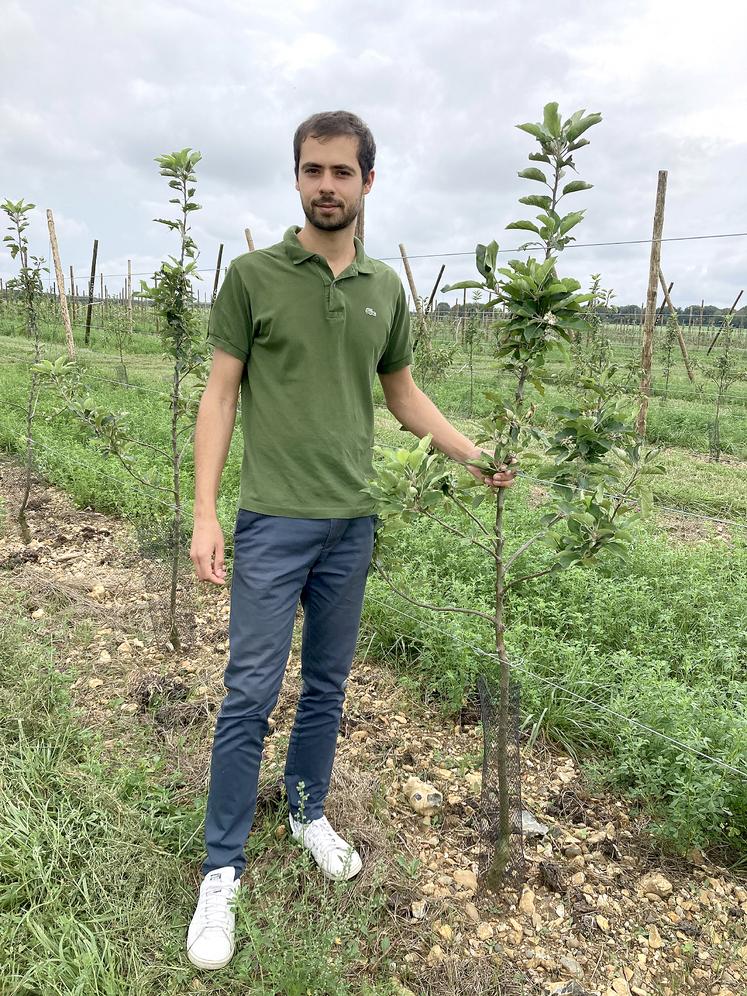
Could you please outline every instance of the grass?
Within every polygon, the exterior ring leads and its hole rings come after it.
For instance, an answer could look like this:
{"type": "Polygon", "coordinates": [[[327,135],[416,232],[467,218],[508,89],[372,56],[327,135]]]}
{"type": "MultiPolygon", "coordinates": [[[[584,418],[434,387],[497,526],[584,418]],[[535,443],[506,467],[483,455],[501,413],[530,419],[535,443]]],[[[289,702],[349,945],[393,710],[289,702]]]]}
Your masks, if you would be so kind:
{"type": "Polygon", "coordinates": [[[187,927],[195,902],[204,797],[180,798],[180,772],[167,770],[146,727],[132,726],[114,759],[104,747],[101,733],[87,729],[71,703],[69,687],[76,674],[61,671],[64,648],[74,635],[56,614],[53,632],[43,641],[25,612],[20,593],[1,581],[3,607],[0,630],[0,693],[2,697],[0,799],[0,991],[11,996],[179,996],[192,991],[233,996],[250,992],[259,996],[322,994],[352,996],[382,996],[391,992],[385,891],[375,886],[365,891],[323,879],[308,852],[297,852],[275,837],[285,813],[270,814],[249,837],[247,888],[237,911],[237,954],[228,967],[216,973],[198,972],[188,962],[184,948],[187,927]]]}
{"type": "MultiPolygon", "coordinates": [[[[605,562],[538,580],[515,591],[508,604],[507,646],[522,690],[524,725],[539,724],[546,736],[586,762],[585,768],[603,784],[626,792],[645,806],[661,839],[681,848],[719,842],[747,855],[747,782],[626,721],[627,717],[740,769],[747,754],[747,632],[743,626],[747,613],[747,535],[737,534],[731,547],[710,540],[675,545],[652,524],[638,531],[630,564],[624,570],[605,562]]],[[[474,650],[494,651],[494,636],[488,624],[465,616],[419,609],[398,596],[377,575],[369,579],[364,636],[371,639],[371,653],[380,655],[403,675],[403,681],[453,710],[472,696],[479,669],[496,670],[492,661],[474,650]]],[[[487,558],[477,549],[454,543],[440,527],[421,519],[400,535],[398,586],[415,599],[437,605],[462,605],[491,612],[494,582],[487,558]]],[[[533,533],[537,516],[528,487],[518,483],[510,497],[508,553],[533,533]]],[[[530,573],[543,567],[543,555],[532,550],[522,570],[530,573]]],[[[455,514],[440,512],[448,522],[460,523],[455,514]]],[[[483,506],[478,510],[486,526],[491,524],[483,506]]]]}
{"type": "MultiPolygon", "coordinates": [[[[632,562],[624,571],[605,563],[545,579],[516,592],[510,604],[509,647],[516,662],[523,665],[524,719],[587,761],[587,770],[639,800],[649,811],[662,839],[678,846],[714,843],[747,853],[747,802],[743,781],[599,708],[605,706],[739,768],[745,754],[745,696],[747,596],[743,580],[747,573],[747,530],[729,526],[730,546],[714,538],[674,545],[654,520],[638,534],[632,562]],[[593,704],[577,701],[572,693],[591,699],[593,704]]],[[[369,579],[362,634],[375,652],[398,668],[403,684],[454,711],[471,691],[478,668],[484,663],[471,646],[491,646],[489,636],[465,616],[430,613],[402,601],[375,575],[369,579]]],[[[668,473],[652,480],[656,502],[702,514],[744,521],[747,517],[747,469],[732,462],[715,464],[682,447],[683,440],[699,437],[703,422],[682,423],[689,402],[652,401],[650,423],[653,432],[679,443],[664,453],[668,473]]],[[[75,425],[59,417],[39,424],[40,470],[50,480],[65,487],[79,504],[137,519],[147,511],[148,500],[113,460],[104,460],[75,425]]],[[[402,584],[414,599],[490,609],[492,582],[487,565],[473,549],[458,545],[436,527],[421,522],[402,533],[400,560],[409,567],[402,584]]],[[[163,445],[166,439],[166,411],[155,395],[96,381],[96,398],[113,407],[128,406],[132,436],[163,445]]],[[[236,432],[222,480],[218,512],[224,531],[230,565],[232,529],[239,487],[241,440],[236,432]]],[[[529,535],[537,516],[527,484],[520,484],[511,493],[511,543],[529,535]]],[[[388,411],[377,412],[376,441],[392,445],[413,444],[413,436],[399,432],[388,411]]],[[[14,449],[23,417],[15,410],[0,407],[0,446],[14,449]]],[[[25,387],[17,367],[0,366],[0,394],[21,404],[25,387]]],[[[449,400],[464,403],[464,384],[446,381],[428,390],[447,413],[449,400]]],[[[142,388],[158,389],[163,375],[154,363],[132,377],[142,388]]],[[[747,442],[747,418],[725,422],[722,437],[734,432],[734,450],[747,442]]],[[[92,352],[85,357],[94,376],[112,376],[111,361],[92,352]]],[[[28,343],[8,338],[6,354],[11,358],[28,352],[28,343]]],[[[469,435],[470,421],[452,413],[451,422],[469,435]]],[[[549,406],[563,398],[559,388],[551,387],[545,400],[549,406]]],[[[191,467],[185,464],[185,493],[189,493],[191,467]]],[[[53,410],[49,399],[41,404],[43,412],[53,410]]]]}

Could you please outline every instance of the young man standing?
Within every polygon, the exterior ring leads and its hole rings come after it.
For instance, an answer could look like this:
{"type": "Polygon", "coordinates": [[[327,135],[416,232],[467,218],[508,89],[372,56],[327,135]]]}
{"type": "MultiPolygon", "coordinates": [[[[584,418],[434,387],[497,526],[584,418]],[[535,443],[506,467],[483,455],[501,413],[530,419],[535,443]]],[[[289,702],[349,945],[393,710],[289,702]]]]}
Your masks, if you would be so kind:
{"type": "MultiPolygon", "coordinates": [[[[360,492],[372,470],[374,373],[380,377],[388,408],[403,426],[419,437],[432,433],[434,446],[461,463],[484,452],[454,428],[412,381],[408,307],[401,280],[388,265],[368,257],[354,234],[356,218],[374,180],[375,141],[365,123],[349,112],[318,113],[302,123],[294,136],[295,176],[306,221],[302,229],[292,225],[278,244],[233,259],[212,309],[207,340],[215,347],[212,368],[201,402],[195,433],[195,521],[190,555],[199,579],[220,585],[225,582],[224,541],[216,513],[216,497],[235,422],[237,395],[241,389],[244,448],[234,546],[226,693],[216,722],[205,825],[206,856],[198,903],[187,937],[189,959],[200,968],[221,968],[234,952],[233,898],[246,863],[244,846],[254,818],[261,752],[288,658],[298,600],[303,605],[302,690],[290,739],[284,777],[292,838],[310,850],[325,876],[350,879],[362,868],[359,854],[333,830],[323,813],[333,762],[346,685],[357,640],[366,579],[372,556],[376,518],[371,499],[360,492]]],[[[510,486],[515,474],[508,470],[489,478],[469,467],[473,475],[490,487],[510,486]]]]}

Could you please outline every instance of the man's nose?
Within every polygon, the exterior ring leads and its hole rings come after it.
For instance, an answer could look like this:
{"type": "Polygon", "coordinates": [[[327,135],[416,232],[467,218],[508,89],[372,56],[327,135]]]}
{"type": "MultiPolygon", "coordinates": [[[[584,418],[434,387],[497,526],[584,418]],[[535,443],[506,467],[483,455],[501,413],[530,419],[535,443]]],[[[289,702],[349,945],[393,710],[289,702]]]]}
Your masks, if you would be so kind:
{"type": "Polygon", "coordinates": [[[334,180],[333,173],[324,171],[322,174],[320,180],[320,191],[334,191],[334,180]]]}

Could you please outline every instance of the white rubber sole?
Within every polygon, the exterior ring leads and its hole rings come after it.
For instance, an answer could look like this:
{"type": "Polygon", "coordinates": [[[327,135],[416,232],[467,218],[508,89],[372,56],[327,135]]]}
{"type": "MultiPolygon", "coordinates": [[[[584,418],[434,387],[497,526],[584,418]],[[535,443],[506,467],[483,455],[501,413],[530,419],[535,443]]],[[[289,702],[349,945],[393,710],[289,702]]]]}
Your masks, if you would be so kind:
{"type": "Polygon", "coordinates": [[[233,957],[235,952],[235,945],[231,951],[229,956],[221,961],[207,960],[201,959],[195,955],[188,949],[187,953],[189,961],[196,967],[206,970],[216,970],[224,967],[229,964],[233,957]]]}

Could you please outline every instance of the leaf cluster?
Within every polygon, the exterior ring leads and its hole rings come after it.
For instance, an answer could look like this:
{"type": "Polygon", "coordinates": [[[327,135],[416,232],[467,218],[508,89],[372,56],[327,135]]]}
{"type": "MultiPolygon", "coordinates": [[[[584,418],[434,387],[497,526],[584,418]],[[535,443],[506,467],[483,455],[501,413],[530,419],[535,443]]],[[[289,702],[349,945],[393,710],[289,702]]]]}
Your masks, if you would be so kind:
{"type": "Polygon", "coordinates": [[[545,185],[548,194],[532,194],[520,197],[520,203],[541,209],[534,222],[523,218],[505,226],[510,230],[530,231],[539,237],[539,241],[526,243],[522,248],[539,246],[545,249],[546,255],[564,248],[576,238],[569,234],[583,219],[585,211],[573,211],[563,215],[558,211],[559,201],[566,195],[590,189],[594,186],[580,179],[571,180],[561,185],[569,170],[577,171],[572,153],[589,144],[589,140],[579,136],[602,120],[601,113],[586,114],[584,109],[577,111],[563,122],[556,101],[545,105],[542,122],[521,124],[516,127],[533,136],[539,144],[541,151],[529,154],[530,161],[544,163],[550,168],[546,171],[534,166],[518,171],[518,177],[545,185]]]}

